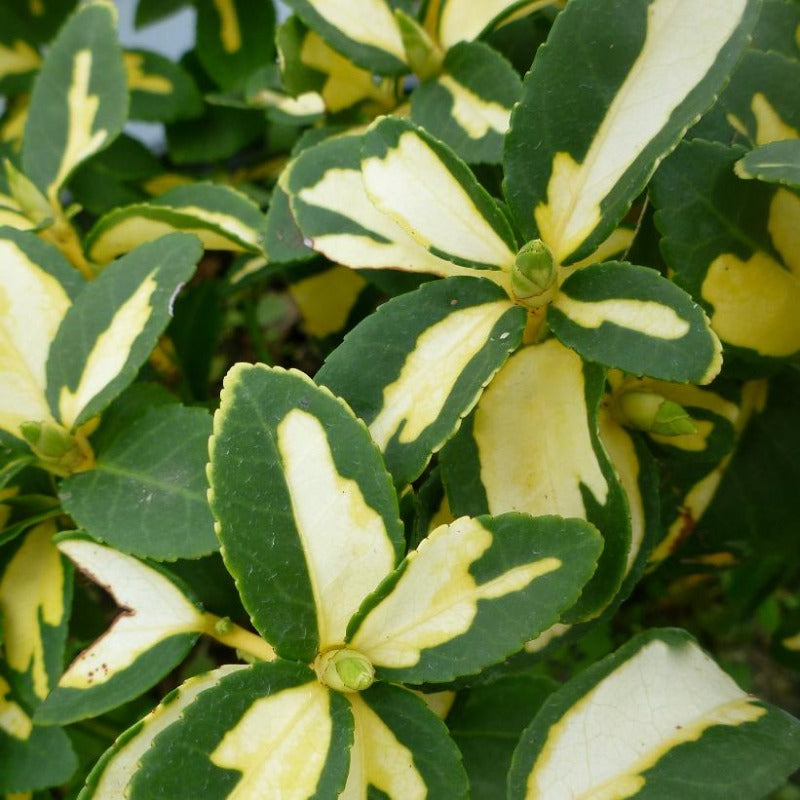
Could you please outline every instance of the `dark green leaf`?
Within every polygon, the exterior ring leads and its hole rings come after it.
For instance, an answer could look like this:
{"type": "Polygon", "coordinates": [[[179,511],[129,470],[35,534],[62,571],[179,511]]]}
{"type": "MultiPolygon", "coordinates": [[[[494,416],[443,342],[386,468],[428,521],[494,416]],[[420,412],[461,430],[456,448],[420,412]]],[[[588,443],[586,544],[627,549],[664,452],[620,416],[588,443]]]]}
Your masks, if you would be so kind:
{"type": "Polygon", "coordinates": [[[197,557],[211,552],[218,547],[206,498],[205,466],[207,459],[207,439],[211,432],[211,419],[205,410],[168,405],[152,409],[131,423],[98,453],[94,469],[65,478],[60,487],[60,498],[69,514],[93,536],[126,552],[162,560],[197,557]]]}
{"type": "Polygon", "coordinates": [[[718,373],[722,366],[721,346],[703,310],[681,289],[651,269],[620,262],[609,262],[593,265],[577,271],[565,280],[548,314],[548,322],[553,332],[563,343],[579,352],[584,358],[637,375],[645,375],[667,381],[709,383],[718,373]]]}

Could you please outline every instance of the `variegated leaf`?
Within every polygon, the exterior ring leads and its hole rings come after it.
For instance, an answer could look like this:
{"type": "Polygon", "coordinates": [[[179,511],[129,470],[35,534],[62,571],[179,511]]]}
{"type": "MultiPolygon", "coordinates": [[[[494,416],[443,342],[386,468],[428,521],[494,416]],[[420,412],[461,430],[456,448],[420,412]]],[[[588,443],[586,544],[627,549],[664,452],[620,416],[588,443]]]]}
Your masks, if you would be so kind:
{"type": "Polygon", "coordinates": [[[93,537],[134,555],[162,560],[199,557],[218,549],[218,543],[206,497],[207,440],[211,432],[211,417],[204,409],[171,405],[153,408],[124,427],[107,445],[96,448],[96,460],[92,469],[69,476],[60,483],[59,496],[66,512],[93,537]]]}
{"type": "Polygon", "coordinates": [[[7,798],[28,798],[30,792],[64,783],[72,776],[79,764],[67,733],[60,729],[46,728],[34,725],[30,713],[5,676],[0,661],[0,792],[7,798]]]}
{"type": "Polygon", "coordinates": [[[468,0],[429,0],[426,10],[425,26],[445,49],[450,49],[459,42],[475,39],[505,18],[530,6],[536,7],[543,4],[529,0],[483,0],[479,4],[468,0]]]}
{"type": "Polygon", "coordinates": [[[522,100],[514,112],[505,154],[506,194],[517,224],[527,239],[540,238],[551,248],[557,263],[569,263],[588,255],[619,223],[661,159],[676,145],[687,128],[713,101],[741,53],[756,20],[759,3],[754,0],[715,0],[699,5],[691,0],[578,0],[569,4],[556,20],[546,48],[541,49],[524,83],[522,100]]]}
{"type": "Polygon", "coordinates": [[[653,181],[652,197],[658,212],[655,220],[664,237],[662,249],[669,266],[675,270],[675,280],[708,307],[712,327],[725,345],[748,357],[787,358],[800,350],[800,260],[797,231],[800,224],[800,197],[785,188],[738,179],[732,170],[743,151],[703,141],[684,143],[662,166],[653,181]]]}
{"type": "Polygon", "coordinates": [[[45,395],[47,357],[54,338],[61,322],[84,284],[82,278],[55,248],[44,243],[34,235],[3,227],[0,231],[0,256],[3,266],[3,280],[0,286],[0,299],[4,312],[0,317],[0,372],[3,388],[0,398],[0,428],[17,437],[21,437],[19,425],[27,421],[51,421],[52,417],[45,395]]]}
{"type": "Polygon", "coordinates": [[[578,604],[567,613],[565,621],[573,622],[596,616],[615,598],[629,565],[631,545],[630,511],[621,485],[598,437],[598,407],[604,392],[604,370],[584,361],[553,338],[541,344],[521,349],[510,358],[482,395],[475,410],[442,452],[443,478],[454,514],[499,514],[517,510],[537,517],[550,514],[588,520],[600,530],[605,544],[594,578],[585,588],[578,604]]]}
{"type": "MultiPolygon", "coordinates": [[[[375,207],[367,195],[361,176],[361,136],[347,135],[327,140],[304,151],[288,168],[288,177],[284,176],[283,181],[289,195],[292,213],[304,237],[304,244],[338,263],[355,268],[372,269],[390,268],[440,276],[475,275],[474,268],[459,266],[432,253],[411,236],[398,224],[375,207]]],[[[504,280],[507,273],[485,271],[487,275],[504,280]]]]}
{"type": "Polygon", "coordinates": [[[394,298],[355,328],[329,357],[315,379],[349,402],[358,416],[366,422],[398,487],[416,480],[433,454],[444,444],[476,402],[482,390],[510,354],[520,344],[527,317],[524,310],[510,303],[503,291],[490,282],[466,277],[428,283],[414,292],[394,298]],[[363,364],[373,364],[373,369],[363,370],[363,364]]]}
{"type": "Polygon", "coordinates": [[[346,696],[322,686],[308,667],[283,661],[266,664],[257,664],[222,678],[217,685],[205,690],[183,712],[180,719],[158,734],[143,758],[127,794],[130,800],[160,797],[198,796],[208,800],[249,800],[260,797],[279,797],[288,800],[304,800],[311,797],[336,798],[344,788],[348,767],[348,752],[353,742],[353,717],[346,696]]]}
{"type": "Polygon", "coordinates": [[[401,34],[390,5],[386,0],[363,0],[357,14],[334,0],[288,0],[287,4],[296,12],[301,19],[333,48],[364,69],[382,75],[396,75],[409,71],[401,34]]]}
{"type": "Polygon", "coordinates": [[[5,180],[8,194],[0,194],[0,202],[6,206],[20,211],[33,223],[37,230],[41,230],[46,236],[48,228],[53,221],[55,213],[49,202],[31,180],[9,159],[4,159],[5,180]]]}
{"type": "Polygon", "coordinates": [[[594,526],[580,520],[548,516],[535,518],[513,512],[494,517],[462,518],[434,530],[401,564],[394,575],[366,603],[348,629],[348,645],[374,664],[377,676],[407,683],[445,682],[461,676],[473,674],[519,650],[524,643],[555,623],[561,614],[572,607],[594,571],[603,544],[594,526]]]}
{"type": "Polygon", "coordinates": [[[729,85],[712,108],[697,125],[689,131],[688,137],[717,141],[726,144],[745,144],[752,147],[786,139],[800,138],[800,62],[777,53],[767,53],[750,50],[746,52],[729,85]]]}
{"type": "Polygon", "coordinates": [[[196,117],[202,113],[203,107],[202,98],[192,77],[179,65],[156,53],[143,50],[125,50],[123,57],[130,97],[130,106],[129,115],[131,119],[161,122],[171,122],[177,119],[196,117]]]}
{"type": "Polygon", "coordinates": [[[46,196],[54,207],[58,207],[58,192],[75,168],[90,156],[110,144],[121,131],[127,117],[127,86],[121,51],[116,34],[116,13],[113,5],[105,0],[96,0],[80,7],[60,31],[50,48],[35,83],[25,129],[23,152],[23,169],[46,196]]]}
{"type": "Polygon", "coordinates": [[[445,57],[441,74],[420,84],[411,97],[412,120],[447,144],[462,158],[469,163],[499,163],[502,159],[503,144],[509,127],[512,107],[520,99],[521,83],[518,75],[511,66],[497,51],[480,42],[463,42],[448,51],[445,57]]]}
{"type": "Polygon", "coordinates": [[[361,167],[366,193],[373,205],[399,225],[418,243],[433,255],[476,269],[510,271],[515,259],[517,247],[510,225],[494,200],[479,183],[467,166],[448,148],[421,129],[402,119],[384,117],[375,122],[364,136],[361,167]]]}
{"type": "Polygon", "coordinates": [[[119,800],[127,795],[130,784],[144,755],[158,734],[179,720],[184,710],[203,692],[218,685],[222,678],[241,669],[246,669],[246,665],[226,665],[210,672],[190,678],[177,689],[169,693],[153,711],[121,735],[98,761],[87,778],[85,787],[79,796],[81,800],[119,800]]]}
{"type": "Polygon", "coordinates": [[[34,526],[10,552],[0,571],[0,615],[3,631],[3,648],[8,671],[8,677],[27,708],[35,708],[48,694],[55,684],[62,668],[72,594],[72,572],[52,541],[57,528],[51,519],[34,526]]]}
{"type": "Polygon", "coordinates": [[[257,87],[248,85],[248,104],[260,108],[264,108],[268,119],[275,124],[291,126],[305,126],[320,120],[325,114],[325,106],[323,98],[316,92],[307,92],[295,97],[268,86],[257,87]]]}
{"type": "Polygon", "coordinates": [[[660,516],[658,488],[660,478],[655,460],[639,437],[624,429],[611,415],[605,405],[601,404],[598,416],[598,432],[600,441],[614,469],[626,497],[630,521],[631,540],[625,566],[625,573],[622,585],[614,601],[608,608],[613,608],[626,599],[643,574],[646,563],[658,539],[660,516]]]}
{"type": "Polygon", "coordinates": [[[787,139],[766,144],[756,148],[735,164],[736,174],[743,179],[754,178],[764,182],[782,184],[795,190],[800,190],[800,139],[787,139]]]}
{"type": "Polygon", "coordinates": [[[355,725],[347,785],[337,800],[366,800],[375,795],[406,800],[425,800],[430,797],[445,800],[462,800],[468,796],[468,786],[458,751],[449,736],[445,726],[421,699],[408,690],[395,686],[378,684],[363,693],[348,695],[355,725]]]}
{"type": "Polygon", "coordinates": [[[742,390],[740,419],[736,424],[740,436],[734,456],[717,471],[716,482],[703,493],[692,489],[683,528],[691,529],[691,523],[697,519],[698,536],[685,545],[703,553],[725,550],[740,553],[756,552],[760,548],[770,554],[777,570],[793,558],[796,541],[794,521],[800,509],[800,495],[797,491],[800,473],[793,457],[800,444],[800,430],[797,425],[797,410],[800,399],[800,371],[789,370],[774,376],[768,385],[765,380],[747,381],[742,390]]]}
{"type": "Polygon", "coordinates": [[[385,112],[394,108],[397,103],[394,81],[388,79],[376,82],[371,71],[360,68],[331,47],[314,31],[307,28],[294,14],[288,18],[278,30],[276,38],[279,52],[282,77],[287,90],[296,97],[309,92],[319,93],[328,111],[334,114],[361,103],[385,112]]]}
{"type": "Polygon", "coordinates": [[[553,332],[563,343],[579,352],[587,360],[622,369],[636,375],[644,375],[668,381],[708,383],[716,377],[722,367],[722,347],[704,312],[684,291],[651,269],[620,262],[608,262],[593,265],[577,271],[564,282],[548,314],[548,322],[553,332]]]}
{"type": "Polygon", "coordinates": [[[139,368],[149,355],[170,318],[175,295],[192,274],[202,251],[197,238],[184,234],[171,234],[157,241],[142,245],[104,270],[99,277],[85,288],[64,318],[52,343],[47,364],[47,396],[53,415],[69,428],[79,425],[100,411],[133,380],[139,368]]]}
{"type": "Polygon", "coordinates": [[[641,380],[632,377],[610,376],[613,380],[613,392],[610,406],[612,413],[619,423],[635,429],[643,430],[652,441],[658,445],[658,452],[673,457],[684,455],[694,461],[717,462],[732,450],[735,437],[735,426],[741,412],[736,403],[716,392],[690,385],[645,379],[641,380]],[[682,408],[688,416],[686,420],[694,430],[680,432],[660,430],[657,425],[647,426],[647,410],[642,418],[636,412],[659,398],[682,408]]]}
{"type": "Polygon", "coordinates": [[[207,249],[261,253],[264,219],[259,209],[249,198],[232,188],[212,183],[196,183],[173,188],[151,201],[113,210],[97,222],[87,236],[86,247],[89,258],[100,263],[105,263],[145,242],[154,240],[172,231],[181,231],[197,235],[207,249]]]}
{"type": "Polygon", "coordinates": [[[174,578],[159,568],[145,563],[112,548],[98,544],[85,535],[72,533],[59,537],[58,548],[74,562],[78,568],[107,590],[123,610],[105,634],[80,654],[61,677],[55,688],[37,710],[35,720],[43,724],[63,724],[101,713],[141,694],[174,668],[186,655],[204,626],[203,613],[174,578]]]}
{"type": "Polygon", "coordinates": [[[282,657],[310,662],[321,651],[344,642],[346,626],[365,598],[397,564],[405,547],[393,486],[369,433],[346,406],[301,373],[240,364],[227,374],[211,442],[210,499],[226,564],[235,579],[254,624],[282,657]],[[254,561],[253,552],[262,554],[254,561]]]}
{"type": "Polygon", "coordinates": [[[41,57],[35,43],[31,41],[30,33],[11,7],[5,8],[3,14],[3,26],[0,32],[0,94],[12,95],[25,90],[41,63],[41,57]]]}
{"type": "Polygon", "coordinates": [[[36,227],[36,224],[30,220],[28,216],[16,205],[7,205],[0,203],[0,227],[4,227],[8,226],[17,230],[30,230],[36,227]]]}
{"type": "Polygon", "coordinates": [[[509,799],[569,800],[576,797],[673,798],[677,796],[707,800],[757,800],[776,787],[800,764],[800,723],[782,711],[745,694],[683,631],[664,629],[641,634],[614,653],[578,675],[550,697],[524,733],[516,752],[509,777],[509,799]]]}
{"type": "MultiPolygon", "coordinates": [[[[697,390],[702,396],[691,400],[691,393],[684,396],[698,430],[696,434],[681,438],[684,449],[664,447],[660,451],[669,458],[681,458],[672,469],[671,485],[662,493],[661,512],[661,538],[649,560],[658,562],[674,554],[683,546],[714,501],[736,452],[731,452],[752,422],[764,412],[769,394],[767,380],[746,381],[739,392],[725,398],[706,390],[697,390]]],[[[744,459],[759,474],[756,482],[736,476],[726,483],[728,497],[735,497],[735,512],[722,506],[723,544],[716,544],[717,550],[733,541],[744,542],[749,537],[740,535],[740,522],[754,527],[751,536],[761,536],[762,525],[759,515],[773,508],[789,508],[785,504],[775,503],[775,499],[786,495],[786,489],[780,486],[777,477],[786,475],[786,487],[794,484],[784,465],[776,466],[772,481],[763,479],[764,464],[776,464],[775,452],[744,459]],[[743,486],[768,487],[769,499],[750,500],[743,486]],[[758,514],[741,513],[738,509],[740,502],[759,509],[758,514]]],[[[769,448],[774,436],[760,436],[751,434],[747,440],[769,448]]],[[[770,521],[763,530],[785,527],[778,520],[770,521]]],[[[777,414],[786,423],[787,408],[777,414]]],[[[793,396],[786,405],[793,405],[793,396]]]]}
{"type": "Polygon", "coordinates": [[[220,86],[226,89],[242,85],[250,75],[258,69],[272,63],[274,56],[274,35],[275,11],[272,3],[253,3],[248,0],[198,0],[197,5],[197,56],[206,72],[220,86]]]}

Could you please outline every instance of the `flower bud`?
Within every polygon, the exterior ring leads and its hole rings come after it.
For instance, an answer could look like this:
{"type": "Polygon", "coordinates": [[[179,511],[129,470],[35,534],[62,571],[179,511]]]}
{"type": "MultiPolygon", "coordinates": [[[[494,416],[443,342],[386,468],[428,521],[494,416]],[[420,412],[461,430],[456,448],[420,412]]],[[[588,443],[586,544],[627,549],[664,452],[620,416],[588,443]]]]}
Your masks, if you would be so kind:
{"type": "Polygon", "coordinates": [[[623,422],[635,428],[651,433],[666,436],[671,436],[697,433],[697,429],[689,414],[682,406],[655,393],[640,391],[629,391],[622,394],[616,401],[623,422]]]}
{"type": "Polygon", "coordinates": [[[54,218],[54,212],[47,200],[35,184],[12,164],[9,160],[5,159],[4,163],[6,178],[11,194],[18,204],[23,213],[38,227],[54,218]]]}
{"type": "Polygon", "coordinates": [[[48,470],[61,477],[90,469],[94,466],[94,455],[86,437],[85,431],[93,430],[96,425],[95,420],[85,424],[73,434],[53,421],[27,421],[20,424],[20,432],[23,438],[30,446],[34,453],[48,470]]]}
{"type": "Polygon", "coordinates": [[[517,255],[514,266],[511,271],[511,287],[515,298],[524,305],[531,308],[537,308],[543,306],[551,300],[557,287],[557,277],[558,271],[551,252],[545,243],[537,239],[526,243],[517,255]]]}
{"type": "Polygon", "coordinates": [[[444,56],[441,50],[428,34],[426,30],[412,17],[400,9],[395,9],[395,16],[400,32],[408,64],[412,72],[422,81],[436,76],[441,72],[444,56]]]}
{"type": "Polygon", "coordinates": [[[374,668],[367,658],[356,651],[344,648],[327,651],[319,655],[316,660],[314,667],[319,680],[331,689],[342,692],[353,692],[362,691],[370,687],[374,681],[374,668]]]}
{"type": "Polygon", "coordinates": [[[60,459],[70,451],[74,445],[74,440],[67,430],[51,422],[26,421],[20,425],[20,430],[24,439],[38,455],[46,459],[60,459]]]}

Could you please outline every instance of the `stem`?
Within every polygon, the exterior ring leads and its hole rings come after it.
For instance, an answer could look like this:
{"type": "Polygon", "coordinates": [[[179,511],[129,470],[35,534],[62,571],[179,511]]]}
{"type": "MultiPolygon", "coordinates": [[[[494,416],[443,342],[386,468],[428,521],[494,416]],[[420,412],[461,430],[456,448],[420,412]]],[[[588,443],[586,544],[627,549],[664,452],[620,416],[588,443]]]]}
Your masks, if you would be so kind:
{"type": "Polygon", "coordinates": [[[233,648],[263,661],[271,661],[275,659],[276,655],[273,649],[266,641],[256,634],[246,630],[225,618],[206,612],[203,616],[203,623],[202,632],[224,645],[233,648]]]}
{"type": "Polygon", "coordinates": [[[96,271],[85,257],[81,243],[74,228],[67,218],[60,212],[56,219],[50,227],[41,232],[43,238],[56,246],[64,255],[83,275],[88,280],[93,280],[96,275],[96,271]]]}

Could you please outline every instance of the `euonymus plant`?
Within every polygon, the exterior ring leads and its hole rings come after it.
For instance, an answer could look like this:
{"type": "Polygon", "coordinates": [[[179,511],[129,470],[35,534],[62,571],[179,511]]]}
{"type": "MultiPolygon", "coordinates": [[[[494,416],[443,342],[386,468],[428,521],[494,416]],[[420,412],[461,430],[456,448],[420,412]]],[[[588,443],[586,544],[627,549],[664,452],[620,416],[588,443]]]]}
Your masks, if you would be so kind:
{"type": "Polygon", "coordinates": [[[142,29],[191,6],[196,45],[178,61],[118,42],[116,10],[108,0],[3,0],[0,21],[0,797],[11,799],[450,800],[797,799],[800,795],[800,703],[800,3],[794,0],[292,0],[138,0],[135,20],[142,29]],[[162,144],[143,145],[128,122],[157,123],[162,144]]]}

